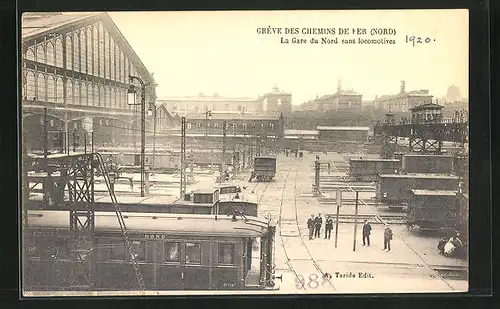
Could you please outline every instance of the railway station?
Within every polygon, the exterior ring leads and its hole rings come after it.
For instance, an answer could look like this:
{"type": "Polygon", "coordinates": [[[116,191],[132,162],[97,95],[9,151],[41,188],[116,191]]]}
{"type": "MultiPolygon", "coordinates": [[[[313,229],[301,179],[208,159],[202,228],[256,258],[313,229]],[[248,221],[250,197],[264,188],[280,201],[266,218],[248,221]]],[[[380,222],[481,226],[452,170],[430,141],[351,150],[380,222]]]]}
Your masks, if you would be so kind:
{"type": "MultiPolygon", "coordinates": [[[[446,119],[437,104],[424,103],[408,109],[406,117],[398,119],[390,112],[369,126],[317,125],[315,130],[290,130],[285,126],[291,109],[291,94],[274,92],[265,96],[262,106],[274,108],[265,114],[258,101],[247,99],[258,112],[219,113],[197,107],[195,115],[180,115],[154,104],[156,82],[109,16],[104,14],[46,16],[45,30],[26,32],[23,38],[26,81],[22,105],[24,114],[22,161],[23,185],[22,215],[23,223],[23,292],[28,296],[162,295],[207,294],[318,294],[463,292],[468,290],[468,123],[466,117],[446,119]],[[105,123],[125,124],[108,132],[105,123]],[[140,140],[131,130],[140,123],[140,140]],[[280,96],[288,112],[278,111],[280,96]],[[140,121],[137,116],[132,104],[140,106],[140,121]],[[125,92],[132,96],[133,104],[125,101],[125,92]],[[76,91],[88,94],[93,97],[76,96],[76,91]],[[51,97],[63,105],[54,107],[51,97]],[[43,84],[54,78],[55,84],[43,84]],[[157,112],[161,122],[157,129],[157,112]]],[[[35,26],[44,24],[38,16],[27,22],[35,26]]]]}

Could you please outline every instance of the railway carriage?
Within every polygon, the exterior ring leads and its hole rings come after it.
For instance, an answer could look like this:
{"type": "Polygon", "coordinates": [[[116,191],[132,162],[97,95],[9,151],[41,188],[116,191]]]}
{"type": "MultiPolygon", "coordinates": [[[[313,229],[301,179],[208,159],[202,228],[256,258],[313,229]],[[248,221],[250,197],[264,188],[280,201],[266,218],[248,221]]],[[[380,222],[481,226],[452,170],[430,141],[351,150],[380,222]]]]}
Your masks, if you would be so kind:
{"type": "Polygon", "coordinates": [[[365,158],[356,159],[352,158],[354,159],[349,159],[349,176],[353,178],[353,180],[358,181],[377,181],[377,174],[396,174],[400,172],[401,166],[401,161],[394,159],[365,158]]]}
{"type": "MultiPolygon", "coordinates": [[[[237,218],[232,216],[153,214],[142,213],[123,213],[129,236],[133,244],[139,265],[147,290],[224,290],[265,289],[274,287],[273,270],[274,224],[253,217],[237,218]]],[[[69,246],[71,235],[69,228],[69,211],[29,211],[28,217],[29,221],[24,247],[26,251],[23,270],[25,291],[46,290],[69,290],[78,289],[70,284],[75,263],[69,256],[69,246]]],[[[95,217],[95,229],[94,244],[90,258],[94,276],[94,283],[90,290],[137,290],[137,282],[133,266],[128,257],[124,240],[115,212],[96,212],[95,217]]]]}
{"type": "Polygon", "coordinates": [[[380,174],[377,176],[376,191],[376,199],[377,203],[389,206],[390,208],[397,207],[395,208],[402,207],[409,202],[412,198],[411,190],[415,189],[436,190],[453,190],[458,191],[459,185],[459,177],[451,175],[429,174],[380,174]]]}
{"type": "MultiPolygon", "coordinates": [[[[188,194],[182,199],[166,201],[160,197],[137,197],[129,196],[120,198],[119,205],[121,210],[125,212],[143,213],[163,213],[194,214],[207,215],[215,213],[225,215],[231,214],[235,211],[241,214],[249,216],[257,216],[258,206],[256,198],[251,194],[239,192],[229,193],[236,190],[232,190],[228,187],[222,187],[211,190],[199,190],[192,193],[188,194]],[[238,193],[238,198],[235,197],[238,193]]],[[[30,197],[29,208],[35,210],[61,210],[62,206],[45,203],[40,195],[30,197]]],[[[94,205],[96,211],[112,212],[115,209],[109,197],[96,198],[94,205]]]]}

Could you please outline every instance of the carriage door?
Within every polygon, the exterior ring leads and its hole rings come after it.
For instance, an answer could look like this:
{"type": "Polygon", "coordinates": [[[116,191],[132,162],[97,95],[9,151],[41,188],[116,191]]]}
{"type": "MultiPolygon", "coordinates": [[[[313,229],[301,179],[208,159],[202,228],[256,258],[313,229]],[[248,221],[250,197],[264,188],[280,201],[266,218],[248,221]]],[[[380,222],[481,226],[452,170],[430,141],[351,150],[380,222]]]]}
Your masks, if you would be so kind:
{"type": "Polygon", "coordinates": [[[267,263],[268,255],[267,251],[268,243],[268,238],[266,237],[261,237],[260,240],[260,280],[259,284],[262,288],[265,284],[267,275],[267,263]]]}
{"type": "Polygon", "coordinates": [[[183,281],[184,289],[209,289],[210,283],[209,273],[206,269],[202,267],[202,263],[203,247],[201,242],[185,242],[185,261],[182,272],[181,277],[183,281]]]}

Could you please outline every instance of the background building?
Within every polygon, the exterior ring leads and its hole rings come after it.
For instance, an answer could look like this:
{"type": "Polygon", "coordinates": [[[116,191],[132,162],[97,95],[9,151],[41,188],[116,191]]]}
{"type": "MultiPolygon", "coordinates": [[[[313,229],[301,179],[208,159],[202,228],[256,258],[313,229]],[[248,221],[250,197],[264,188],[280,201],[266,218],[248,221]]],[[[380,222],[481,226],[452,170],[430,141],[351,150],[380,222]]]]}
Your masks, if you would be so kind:
{"type": "Polygon", "coordinates": [[[156,100],[156,104],[163,106],[169,111],[179,114],[186,113],[204,113],[205,111],[224,112],[239,112],[252,113],[257,112],[260,110],[258,102],[254,98],[234,97],[225,97],[215,94],[208,96],[200,93],[198,96],[172,97],[161,97],[156,100]]]}
{"type": "Polygon", "coordinates": [[[380,108],[389,111],[397,113],[402,112],[408,112],[412,108],[419,105],[428,104],[432,103],[433,96],[429,94],[429,90],[417,90],[406,92],[405,87],[405,81],[401,81],[400,93],[393,95],[383,95],[376,99],[376,105],[380,108]]]}
{"type": "MultiPolygon", "coordinates": [[[[155,101],[155,89],[156,85],[152,76],[107,13],[24,13],[22,21],[22,88],[23,132],[31,132],[23,137],[29,148],[41,149],[43,145],[43,114],[46,107],[48,116],[48,131],[81,132],[94,132],[94,144],[131,142],[136,136],[140,136],[140,106],[130,106],[127,102],[127,92],[130,86],[129,75],[137,76],[146,83],[146,106],[155,101]]],[[[160,119],[169,119],[165,109],[158,109],[157,115],[160,119]]],[[[148,132],[152,128],[153,116],[147,118],[148,132]]],[[[168,125],[168,120],[163,120],[160,127],[168,125]]],[[[141,100],[139,91],[137,102],[141,100]]]]}
{"type": "Polygon", "coordinates": [[[222,113],[228,113],[263,114],[268,114],[271,116],[277,112],[287,115],[291,113],[292,107],[291,99],[292,95],[279,90],[275,85],[273,91],[260,96],[257,99],[245,97],[225,97],[218,94],[208,95],[201,93],[197,96],[169,97],[161,97],[156,100],[157,104],[165,106],[165,108],[173,113],[183,114],[184,113],[203,113],[207,111],[222,113]]]}
{"type": "Polygon", "coordinates": [[[223,122],[226,121],[226,136],[246,134],[246,135],[261,134],[275,135],[281,138],[284,134],[284,119],[282,114],[278,112],[258,113],[260,114],[250,113],[226,113],[212,112],[209,117],[204,113],[191,113],[186,115],[186,123],[187,133],[206,133],[212,135],[219,135],[223,134],[223,122]]]}
{"type": "Polygon", "coordinates": [[[285,117],[292,113],[292,97],[291,93],[286,93],[283,91],[280,92],[279,88],[275,85],[273,88],[272,92],[264,94],[257,99],[259,103],[259,110],[266,113],[272,113],[277,112],[282,113],[285,117]]]}
{"type": "Polygon", "coordinates": [[[362,106],[362,95],[352,90],[342,90],[341,86],[341,82],[339,79],[336,93],[322,96],[313,100],[303,103],[301,109],[303,111],[318,111],[341,110],[360,110],[362,106]]]}

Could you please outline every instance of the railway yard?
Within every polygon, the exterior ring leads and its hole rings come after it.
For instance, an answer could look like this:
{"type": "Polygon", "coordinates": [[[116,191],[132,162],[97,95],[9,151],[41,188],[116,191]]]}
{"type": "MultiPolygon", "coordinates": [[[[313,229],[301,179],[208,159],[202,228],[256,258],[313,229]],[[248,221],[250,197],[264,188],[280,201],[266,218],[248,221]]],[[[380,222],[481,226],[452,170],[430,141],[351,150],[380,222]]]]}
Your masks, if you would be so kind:
{"type": "MultiPolygon", "coordinates": [[[[467,290],[467,262],[463,260],[451,259],[442,256],[436,251],[437,238],[421,235],[415,231],[407,230],[401,219],[405,213],[395,214],[376,207],[371,200],[370,192],[363,192],[360,203],[358,218],[359,227],[356,237],[356,251],[353,251],[355,209],[352,201],[354,197],[344,194],[343,198],[349,199],[340,208],[338,241],[335,249],[334,230],[330,239],[325,240],[323,229],[320,238],[308,240],[307,218],[312,214],[332,215],[335,219],[335,204],[322,202],[311,194],[311,186],[313,182],[312,163],[315,157],[310,154],[301,159],[280,158],[276,182],[257,186],[257,194],[264,194],[259,210],[262,215],[269,213],[278,220],[276,252],[276,274],[284,276],[280,286],[280,293],[394,293],[462,291],[467,290]],[[383,251],[383,227],[378,220],[382,220],[391,225],[394,232],[393,248],[391,252],[383,251]],[[365,218],[373,225],[370,248],[362,246],[361,224],[365,218]],[[329,275],[333,276],[330,280],[322,279],[329,275]]],[[[333,177],[342,177],[347,163],[340,154],[321,155],[321,160],[330,160],[338,169],[333,177]]]]}
{"type": "MultiPolygon", "coordinates": [[[[460,292],[468,290],[467,271],[467,260],[445,257],[437,251],[438,236],[407,228],[405,224],[407,215],[404,210],[391,210],[376,204],[375,182],[348,182],[349,155],[334,153],[304,153],[303,157],[277,155],[275,180],[268,182],[248,182],[250,169],[241,170],[232,176],[231,183],[242,187],[241,198],[248,199],[251,195],[257,202],[257,217],[271,219],[276,225],[273,253],[274,286],[270,289],[235,291],[231,292],[247,294],[264,293],[278,294],[374,293],[460,292]],[[312,214],[321,214],[324,222],[329,215],[335,223],[329,239],[324,239],[324,223],[321,229],[319,238],[309,240],[307,222],[312,214]],[[315,171],[314,164],[317,155],[321,156],[321,162],[329,162],[329,170],[322,167],[320,179],[321,194],[314,194],[315,171]],[[365,219],[372,224],[371,247],[362,246],[362,225],[365,219]],[[393,231],[392,252],[383,251],[384,237],[384,224],[388,224],[393,231]],[[338,217],[338,232],[335,227],[337,203],[336,193],[339,187],[342,192],[342,199],[338,217]],[[356,201],[354,189],[359,193],[358,214],[354,215],[356,201]]],[[[140,198],[138,185],[132,186],[122,178],[114,184],[114,189],[118,203],[169,204],[179,199],[179,176],[175,174],[152,174],[149,179],[151,185],[148,196],[140,198]]],[[[218,171],[214,170],[195,168],[189,174],[186,192],[213,187],[218,171]]],[[[95,177],[95,203],[109,201],[105,180],[95,177]]],[[[113,295],[114,292],[53,292],[49,295],[113,295]]],[[[252,264],[259,264],[259,246],[254,243],[252,264]]],[[[174,291],[147,291],[139,293],[158,295],[179,294],[174,291]]],[[[132,178],[136,184],[139,175],[126,173],[123,178],[132,178]]],[[[47,292],[29,291],[27,295],[46,295],[47,292]]],[[[203,290],[192,290],[189,294],[204,294],[203,290]]],[[[210,290],[212,294],[225,294],[225,291],[210,290]]],[[[119,292],[123,295],[135,292],[119,292]]]]}

